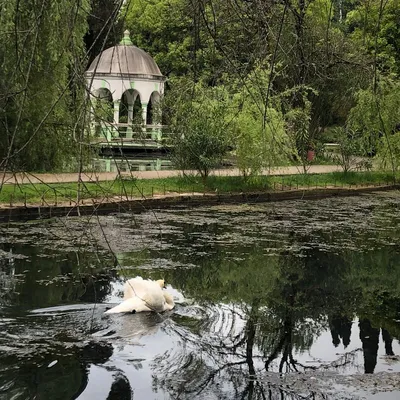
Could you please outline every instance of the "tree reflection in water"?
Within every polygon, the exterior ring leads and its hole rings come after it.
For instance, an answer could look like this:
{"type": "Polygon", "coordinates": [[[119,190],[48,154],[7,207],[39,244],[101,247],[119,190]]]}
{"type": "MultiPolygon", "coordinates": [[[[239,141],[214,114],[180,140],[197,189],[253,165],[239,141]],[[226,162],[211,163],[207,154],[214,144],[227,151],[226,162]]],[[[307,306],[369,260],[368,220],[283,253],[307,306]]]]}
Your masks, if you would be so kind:
{"type": "MultiPolygon", "coordinates": [[[[248,253],[247,258],[241,261],[241,269],[245,271],[247,284],[240,281],[241,276],[218,255],[201,270],[202,280],[207,282],[207,287],[195,288],[198,275],[179,278],[173,271],[170,280],[189,289],[190,293],[203,302],[214,301],[218,285],[220,296],[232,303],[215,306],[208,314],[209,326],[188,330],[182,328],[182,321],[172,327],[186,345],[181,348],[156,359],[154,365],[157,384],[178,398],[188,398],[192,395],[210,398],[224,398],[225,393],[234,393],[233,398],[261,399],[266,398],[299,399],[303,397],[278,383],[274,384],[265,379],[265,371],[275,371],[282,373],[332,370],[340,372],[358,366],[358,355],[362,350],[365,374],[373,372],[377,361],[379,328],[380,324],[386,325],[397,312],[398,302],[389,302],[387,312],[377,320],[375,308],[368,303],[368,315],[374,319],[375,328],[367,317],[358,322],[362,349],[358,348],[338,354],[336,359],[328,362],[318,361],[308,364],[297,359],[298,355],[308,350],[323,331],[330,330],[334,347],[342,343],[344,351],[350,344],[352,327],[357,314],[365,310],[367,298],[363,296],[365,289],[359,282],[360,271],[367,277],[372,261],[366,262],[371,255],[360,256],[356,264],[350,263],[345,254],[337,255],[310,248],[296,254],[284,251],[277,257],[265,257],[257,251],[248,253]],[[220,265],[219,269],[213,267],[214,263],[220,265]]],[[[392,339],[387,330],[381,328],[387,356],[393,354],[391,347],[392,339]]],[[[387,277],[386,289],[391,278],[398,283],[398,272],[394,269],[392,277],[387,277]]],[[[323,394],[310,392],[310,398],[323,398],[323,394]]],[[[311,239],[302,237],[301,241],[307,243],[311,239]]],[[[372,277],[366,281],[373,285],[372,277]]]]}
{"type": "Polygon", "coordinates": [[[342,342],[345,349],[350,343],[351,332],[352,322],[347,316],[334,316],[329,320],[330,329],[332,337],[332,343],[336,348],[342,342]]]}

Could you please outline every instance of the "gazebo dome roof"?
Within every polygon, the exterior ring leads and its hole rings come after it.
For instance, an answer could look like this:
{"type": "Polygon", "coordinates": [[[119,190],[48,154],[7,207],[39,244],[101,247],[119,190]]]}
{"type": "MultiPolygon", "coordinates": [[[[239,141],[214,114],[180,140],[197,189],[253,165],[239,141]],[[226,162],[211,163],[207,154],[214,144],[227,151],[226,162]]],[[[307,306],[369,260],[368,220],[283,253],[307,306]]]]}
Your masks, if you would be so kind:
{"type": "Polygon", "coordinates": [[[151,56],[141,49],[133,45],[129,36],[129,31],[124,31],[124,37],[119,45],[106,49],[95,58],[87,70],[87,74],[104,75],[122,75],[139,76],[158,79],[163,78],[158,66],[151,56]]]}

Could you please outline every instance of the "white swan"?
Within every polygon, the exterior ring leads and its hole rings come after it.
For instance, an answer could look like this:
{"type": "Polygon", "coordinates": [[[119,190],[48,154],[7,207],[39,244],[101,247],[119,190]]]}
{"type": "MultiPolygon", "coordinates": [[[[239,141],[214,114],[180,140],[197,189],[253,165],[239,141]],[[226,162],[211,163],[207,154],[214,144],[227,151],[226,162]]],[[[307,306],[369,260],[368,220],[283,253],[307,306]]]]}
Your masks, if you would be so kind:
{"type": "Polygon", "coordinates": [[[117,306],[105,312],[106,314],[132,312],[148,312],[150,311],[161,312],[174,309],[174,302],[172,296],[167,292],[163,290],[164,286],[164,280],[159,280],[155,281],[149,280],[145,280],[140,277],[136,277],[127,281],[124,286],[124,301],[117,306]]]}

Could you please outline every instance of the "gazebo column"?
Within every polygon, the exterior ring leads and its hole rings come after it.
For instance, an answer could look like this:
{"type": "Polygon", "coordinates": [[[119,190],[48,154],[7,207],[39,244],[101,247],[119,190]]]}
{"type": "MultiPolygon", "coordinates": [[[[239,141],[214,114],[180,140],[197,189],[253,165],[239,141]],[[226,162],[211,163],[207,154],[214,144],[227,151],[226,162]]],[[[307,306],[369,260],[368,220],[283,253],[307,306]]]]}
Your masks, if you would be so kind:
{"type": "Polygon", "coordinates": [[[119,121],[120,104],[120,100],[116,100],[113,104],[114,104],[114,119],[113,117],[114,128],[112,134],[113,132],[113,137],[119,137],[118,127],[119,121]]]}
{"type": "Polygon", "coordinates": [[[147,105],[149,104],[145,103],[142,103],[142,116],[143,124],[146,125],[147,119],[147,105]]]}
{"type": "MultiPolygon", "coordinates": [[[[95,107],[97,100],[93,90],[93,94],[89,89],[87,96],[89,108],[88,120],[89,124],[89,131],[91,136],[94,137],[95,135],[96,130],[95,111],[95,107]]],[[[87,85],[89,84],[90,86],[90,79],[87,83],[87,85]]]]}
{"type": "Polygon", "coordinates": [[[134,105],[133,102],[128,104],[128,121],[127,121],[129,125],[126,132],[126,138],[132,138],[133,136],[132,128],[133,118],[134,105]]]}
{"type": "Polygon", "coordinates": [[[94,138],[96,133],[96,128],[95,109],[96,99],[91,94],[89,104],[89,117],[90,133],[94,138]]]}
{"type": "Polygon", "coordinates": [[[147,109],[148,103],[142,103],[142,117],[145,135],[147,138],[147,109]]]}
{"type": "MultiPolygon", "coordinates": [[[[153,120],[153,125],[155,125],[155,129],[154,127],[153,130],[155,133],[156,139],[159,143],[159,147],[161,147],[162,135],[162,123],[160,119],[161,118],[156,118],[156,121],[153,120]]],[[[154,102],[154,107],[157,107],[159,103],[157,101],[154,102]]]]}

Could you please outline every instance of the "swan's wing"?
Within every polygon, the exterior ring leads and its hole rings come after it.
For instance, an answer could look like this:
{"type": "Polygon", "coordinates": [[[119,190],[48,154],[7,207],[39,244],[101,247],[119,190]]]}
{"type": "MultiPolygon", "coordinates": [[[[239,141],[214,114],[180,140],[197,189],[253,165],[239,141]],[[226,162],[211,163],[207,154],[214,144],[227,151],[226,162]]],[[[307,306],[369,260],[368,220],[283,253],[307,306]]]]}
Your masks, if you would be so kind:
{"type": "Polygon", "coordinates": [[[162,290],[157,282],[152,280],[145,280],[140,277],[136,277],[128,280],[124,286],[124,299],[128,299],[135,296],[143,298],[145,295],[149,295],[155,294],[160,295],[162,290]]]}
{"type": "Polygon", "coordinates": [[[145,312],[152,311],[146,304],[145,302],[137,297],[127,299],[117,306],[105,312],[107,314],[118,313],[137,312],[145,312]]]}
{"type": "Polygon", "coordinates": [[[147,282],[140,277],[130,279],[125,283],[124,288],[124,300],[137,296],[142,297],[146,294],[148,285],[147,282]]]}
{"type": "Polygon", "coordinates": [[[105,312],[108,314],[114,313],[141,312],[151,312],[149,311],[162,312],[168,310],[172,310],[174,307],[174,303],[172,297],[169,293],[163,291],[158,287],[159,290],[154,290],[154,292],[149,292],[145,294],[142,298],[137,297],[137,296],[127,299],[117,306],[105,312]]]}
{"type": "Polygon", "coordinates": [[[163,291],[157,282],[150,280],[145,280],[140,277],[136,277],[129,280],[125,283],[124,290],[124,300],[134,299],[134,298],[138,299],[144,303],[142,304],[149,309],[144,311],[152,311],[161,312],[167,309],[164,295],[163,291]]]}

